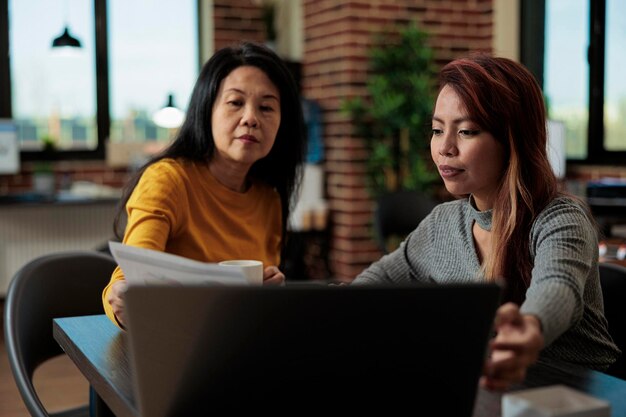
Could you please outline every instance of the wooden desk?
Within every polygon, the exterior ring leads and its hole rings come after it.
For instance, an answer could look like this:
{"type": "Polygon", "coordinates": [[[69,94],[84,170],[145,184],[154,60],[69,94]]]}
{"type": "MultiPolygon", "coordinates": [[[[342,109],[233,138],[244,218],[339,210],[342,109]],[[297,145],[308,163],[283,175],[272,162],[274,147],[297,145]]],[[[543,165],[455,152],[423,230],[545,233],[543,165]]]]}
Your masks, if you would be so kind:
{"type": "MultiPolygon", "coordinates": [[[[90,384],[104,401],[117,416],[139,416],[134,398],[132,387],[132,379],[125,335],[103,315],[94,316],[74,317],[55,319],[53,325],[54,338],[87,378],[90,384]]],[[[529,369],[526,381],[513,389],[520,389],[557,384],[564,384],[610,402],[612,407],[612,416],[617,417],[626,416],[626,382],[599,372],[592,371],[566,364],[546,363],[539,363],[529,369]]],[[[479,389],[474,411],[474,417],[501,417],[501,394],[479,389]]]]}
{"type": "Polygon", "coordinates": [[[127,417],[139,415],[133,395],[131,370],[124,332],[119,329],[104,315],[89,316],[54,319],[53,324],[53,335],[55,339],[66,353],[88,380],[91,386],[116,416],[127,417]]]}

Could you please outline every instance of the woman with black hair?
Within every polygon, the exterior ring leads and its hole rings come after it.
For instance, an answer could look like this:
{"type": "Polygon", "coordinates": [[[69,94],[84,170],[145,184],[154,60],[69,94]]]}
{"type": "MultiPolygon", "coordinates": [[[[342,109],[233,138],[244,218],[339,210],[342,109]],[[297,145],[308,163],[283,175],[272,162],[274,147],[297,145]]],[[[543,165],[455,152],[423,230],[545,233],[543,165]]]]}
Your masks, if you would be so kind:
{"type": "MultiPolygon", "coordinates": [[[[115,221],[116,231],[125,206],[127,223],[123,239],[125,244],[166,252],[205,262],[217,262],[228,259],[258,259],[264,263],[264,284],[281,284],[286,279],[279,268],[292,196],[298,186],[305,145],[304,124],[297,87],[287,67],[275,53],[261,45],[245,42],[237,46],[221,49],[204,65],[194,88],[188,108],[186,119],[173,143],[165,150],[142,167],[127,186],[115,221]]],[[[122,271],[117,267],[103,293],[103,306],[108,317],[123,327],[125,322],[123,295],[126,285],[122,271]]]]}

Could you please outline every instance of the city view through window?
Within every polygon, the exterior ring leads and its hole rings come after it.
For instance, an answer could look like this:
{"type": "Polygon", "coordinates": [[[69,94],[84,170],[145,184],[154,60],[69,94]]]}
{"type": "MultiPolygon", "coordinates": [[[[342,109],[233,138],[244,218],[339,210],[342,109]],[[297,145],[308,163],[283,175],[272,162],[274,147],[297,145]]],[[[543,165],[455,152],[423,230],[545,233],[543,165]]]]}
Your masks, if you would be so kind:
{"type": "Polygon", "coordinates": [[[587,50],[589,43],[589,0],[546,0],[546,37],[544,88],[550,118],[564,122],[566,129],[566,153],[568,158],[583,159],[587,156],[587,140],[601,140],[601,134],[604,133],[604,148],[610,151],[626,151],[626,80],[621,73],[626,67],[626,56],[621,52],[626,41],[626,11],[621,0],[606,0],[604,115],[604,132],[594,132],[588,139],[589,75],[589,67],[587,59],[587,50]]]}
{"type": "MultiPolygon", "coordinates": [[[[59,150],[91,150],[97,147],[95,22],[93,1],[67,0],[9,0],[12,113],[22,150],[40,150],[47,143],[59,150]],[[62,51],[51,47],[53,39],[61,35],[66,26],[69,33],[80,41],[82,48],[63,48],[71,51],[62,51]]],[[[170,130],[156,126],[151,115],[166,104],[169,93],[173,94],[176,106],[184,111],[198,72],[197,2],[192,0],[172,2],[160,2],[156,0],[108,0],[107,5],[108,23],[109,83],[110,141],[167,141],[171,136],[170,130]]]]}
{"type": "MultiPolygon", "coordinates": [[[[98,143],[96,119],[96,76],[95,25],[93,1],[69,0],[9,0],[11,83],[12,111],[22,149],[39,150],[47,142],[59,149],[94,149],[98,143]],[[73,54],[58,53],[51,46],[53,39],[59,36],[67,25],[72,35],[80,40],[82,47],[73,54]]],[[[184,111],[198,71],[197,2],[192,0],[165,2],[154,0],[107,0],[108,26],[110,141],[165,141],[171,137],[171,132],[154,124],[151,115],[166,103],[169,93],[174,96],[175,104],[184,111]]],[[[582,159],[586,158],[588,137],[589,73],[587,50],[589,39],[589,0],[547,0],[546,5],[546,45],[544,87],[550,118],[564,122],[566,129],[566,150],[568,158],[582,159]]],[[[605,148],[611,151],[626,151],[626,79],[620,73],[626,66],[626,57],[619,48],[626,43],[626,8],[621,7],[621,0],[606,0],[606,53],[605,66],[604,139],[605,148]]]]}

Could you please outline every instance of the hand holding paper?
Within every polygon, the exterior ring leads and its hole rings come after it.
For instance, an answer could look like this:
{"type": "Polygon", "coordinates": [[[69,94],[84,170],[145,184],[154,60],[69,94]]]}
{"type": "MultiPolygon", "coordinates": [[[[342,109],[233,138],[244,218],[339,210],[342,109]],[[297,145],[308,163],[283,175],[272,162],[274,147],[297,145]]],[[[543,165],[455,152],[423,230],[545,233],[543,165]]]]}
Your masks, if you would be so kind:
{"type": "Polygon", "coordinates": [[[125,278],[129,285],[203,285],[212,284],[235,285],[249,285],[244,267],[222,266],[218,264],[201,262],[164,252],[135,247],[116,242],[109,242],[109,246],[114,258],[124,273],[125,278]]]}

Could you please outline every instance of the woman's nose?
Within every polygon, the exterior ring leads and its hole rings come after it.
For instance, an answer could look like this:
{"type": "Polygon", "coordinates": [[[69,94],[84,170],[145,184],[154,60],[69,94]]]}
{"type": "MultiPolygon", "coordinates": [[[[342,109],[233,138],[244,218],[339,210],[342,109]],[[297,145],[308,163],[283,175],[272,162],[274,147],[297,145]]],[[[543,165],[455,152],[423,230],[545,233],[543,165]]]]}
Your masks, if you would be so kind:
{"type": "Polygon", "coordinates": [[[258,119],[256,111],[253,106],[246,106],[245,110],[244,108],[244,113],[242,117],[242,123],[244,126],[253,127],[255,128],[258,127],[258,119]]]}
{"type": "Polygon", "coordinates": [[[444,137],[440,144],[438,152],[441,156],[453,156],[457,154],[458,152],[455,141],[448,135],[444,137]]]}

